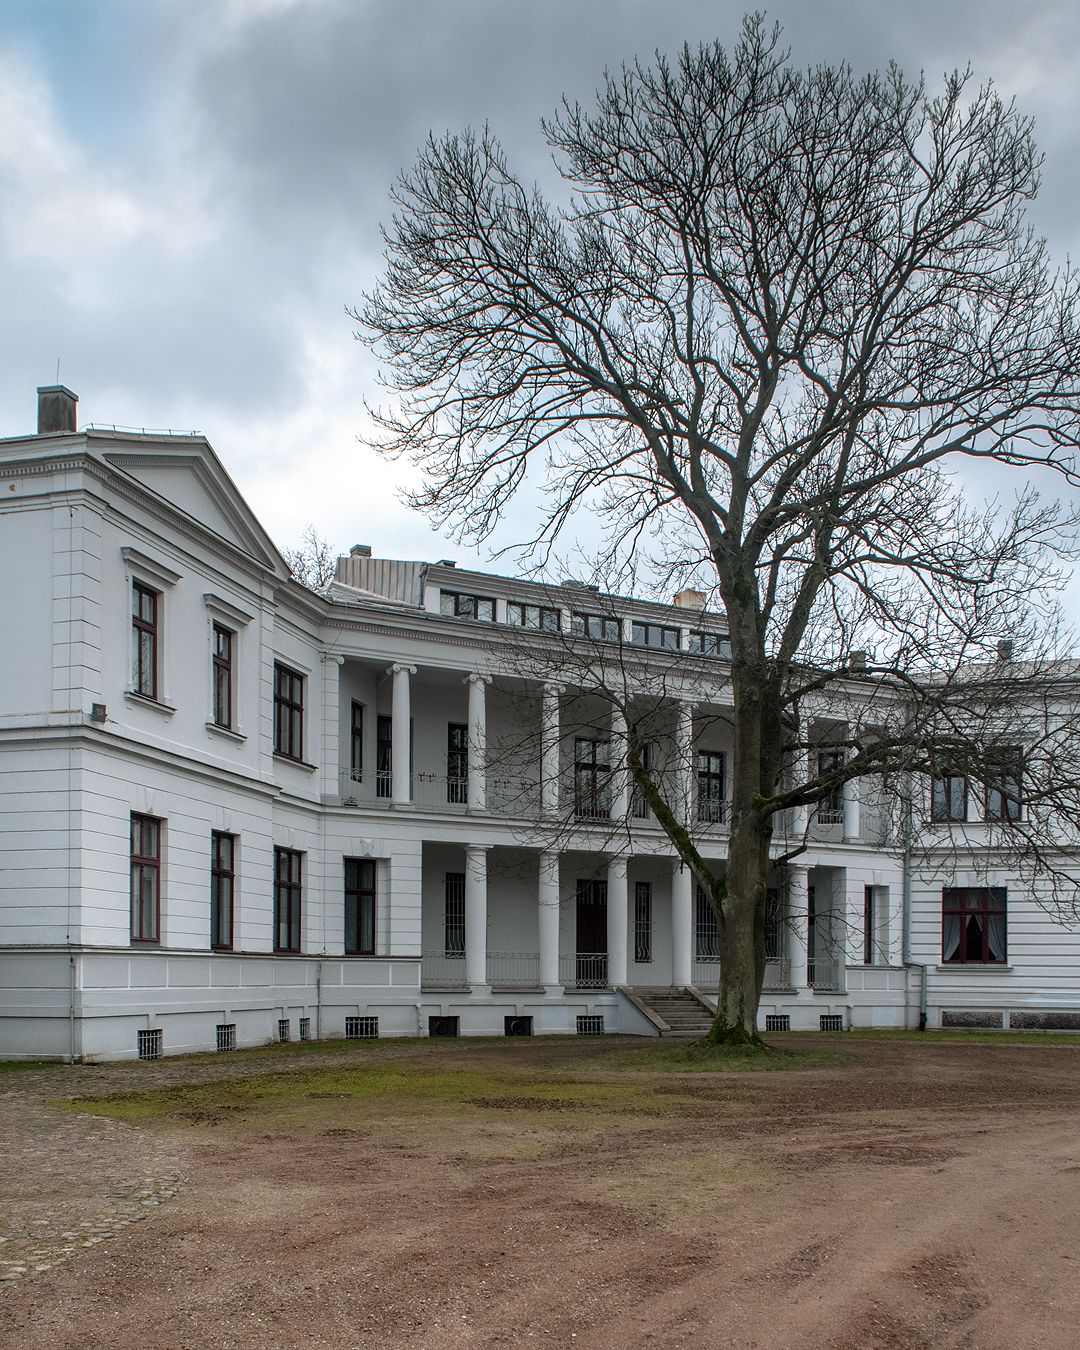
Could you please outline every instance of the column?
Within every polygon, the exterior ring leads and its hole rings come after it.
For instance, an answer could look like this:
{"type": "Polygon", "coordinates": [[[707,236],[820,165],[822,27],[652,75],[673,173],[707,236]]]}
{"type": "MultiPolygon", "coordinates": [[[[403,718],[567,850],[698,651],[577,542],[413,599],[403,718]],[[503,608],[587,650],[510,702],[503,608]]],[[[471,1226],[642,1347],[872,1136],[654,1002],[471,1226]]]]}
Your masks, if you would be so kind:
{"type": "Polygon", "coordinates": [[[467,677],[468,693],[468,722],[469,726],[467,804],[470,812],[484,812],[486,808],[487,754],[486,719],[486,686],[492,681],[490,676],[474,673],[467,677]]]}
{"type": "Polygon", "coordinates": [[[561,738],[560,715],[560,702],[561,686],[544,683],[541,716],[541,809],[544,816],[555,816],[559,813],[560,742],[561,738]]]}
{"type": "Polygon", "coordinates": [[[554,849],[541,852],[539,863],[538,894],[539,980],[547,993],[562,993],[559,971],[560,915],[560,872],[559,855],[554,849]]]}
{"type": "Polygon", "coordinates": [[[612,767],[611,772],[612,783],[611,820],[620,823],[627,818],[629,811],[629,776],[626,764],[627,736],[627,724],[623,709],[617,705],[613,705],[611,713],[611,725],[610,730],[612,767]]]}
{"type": "Polygon", "coordinates": [[[695,817],[693,795],[693,788],[695,779],[693,757],[693,728],[694,704],[681,700],[677,704],[676,749],[677,763],[675,808],[681,823],[689,825],[695,817]]]}
{"type": "Polygon", "coordinates": [[[487,850],[485,846],[466,846],[465,903],[465,938],[466,944],[465,969],[466,981],[473,990],[487,988],[487,850]]]}
{"type": "Polygon", "coordinates": [[[321,658],[323,677],[322,685],[321,792],[323,802],[339,803],[341,786],[339,777],[340,709],[339,703],[340,671],[345,657],[337,654],[323,653],[321,658]]]}
{"type": "Polygon", "coordinates": [[[416,667],[396,663],[392,668],[393,679],[392,696],[392,733],[391,764],[392,774],[391,797],[393,806],[411,806],[411,774],[410,770],[411,732],[410,677],[416,673],[416,667]]]}
{"type": "Polygon", "coordinates": [[[860,792],[861,780],[857,778],[851,778],[843,786],[844,836],[845,842],[858,842],[861,837],[861,799],[860,792]]]}
{"type": "Polygon", "coordinates": [[[610,859],[607,870],[607,915],[608,985],[612,988],[624,986],[628,983],[628,893],[627,860],[624,856],[610,859]]]}
{"type": "Polygon", "coordinates": [[[808,933],[809,901],[808,897],[809,869],[806,865],[789,864],[787,870],[787,942],[790,986],[798,994],[805,994],[808,990],[808,933]]]}
{"type": "Polygon", "coordinates": [[[676,859],[673,866],[671,894],[672,972],[671,982],[673,987],[683,987],[692,985],[692,945],[693,935],[692,876],[689,868],[676,859]]]}

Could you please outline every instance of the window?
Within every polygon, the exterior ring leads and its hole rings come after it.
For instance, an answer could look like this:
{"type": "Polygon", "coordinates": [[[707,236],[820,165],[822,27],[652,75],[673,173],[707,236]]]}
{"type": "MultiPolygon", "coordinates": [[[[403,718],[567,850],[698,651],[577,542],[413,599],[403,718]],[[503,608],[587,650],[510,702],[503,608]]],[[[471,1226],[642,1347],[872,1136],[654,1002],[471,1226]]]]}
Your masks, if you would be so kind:
{"type": "Polygon", "coordinates": [[[454,872],[445,874],[444,939],[444,955],[448,958],[465,958],[465,873],[454,872]]]}
{"type": "Polygon", "coordinates": [[[153,1060],[160,1059],[163,1054],[163,1031],[159,1029],[137,1030],[137,1057],[141,1060],[153,1060]]]}
{"type": "Polygon", "coordinates": [[[679,650],[681,633],[679,628],[634,621],[632,625],[631,641],[635,645],[656,649],[679,650]]]}
{"type": "Polygon", "coordinates": [[[363,705],[352,699],[350,707],[350,777],[352,781],[359,782],[363,781],[363,731],[364,709],[363,705]]]}
{"type": "Polygon", "coordinates": [[[988,766],[985,787],[985,812],[987,821],[1016,821],[1021,818],[1022,796],[1021,786],[1023,757],[1023,748],[1018,746],[995,747],[987,753],[988,766]]]}
{"type": "Polygon", "coordinates": [[[230,1024],[217,1024],[215,1032],[215,1043],[217,1052],[228,1052],[236,1050],[236,1023],[230,1024]]]}
{"type": "Polygon", "coordinates": [[[450,616],[485,622],[495,622],[495,602],[494,598],[446,591],[440,591],[440,613],[444,616],[450,616]]]}
{"type": "Polygon", "coordinates": [[[302,869],[302,854],[294,849],[274,848],[275,872],[274,911],[274,948],[276,952],[297,953],[301,950],[302,869]]]}
{"type": "MultiPolygon", "coordinates": [[[[819,800],[817,808],[817,819],[824,824],[842,824],[844,820],[843,789],[842,784],[836,784],[819,800]]],[[[818,751],[817,760],[817,771],[819,779],[824,779],[841,769],[845,761],[844,751],[839,750],[818,751]]]]}
{"type": "Polygon", "coordinates": [[[547,632],[558,632],[561,628],[561,614],[558,608],[512,602],[507,602],[507,624],[547,632]]]}
{"type": "Polygon", "coordinates": [[[571,617],[571,630],[574,635],[605,642],[619,642],[621,634],[621,624],[618,618],[610,616],[603,616],[575,611],[571,617]]]}
{"type": "Polygon", "coordinates": [[[688,635],[688,650],[693,653],[714,658],[731,659],[731,648],[728,636],[704,631],[690,631],[688,635]]]}
{"type": "Polygon", "coordinates": [[[715,909],[702,887],[697,884],[695,894],[695,956],[698,961],[714,961],[719,959],[720,955],[719,922],[715,909]]]}
{"type": "Polygon", "coordinates": [[[274,664],[274,750],[276,754],[296,760],[303,760],[303,718],[304,676],[279,663],[274,664]]]}
{"type": "Polygon", "coordinates": [[[158,700],[158,677],[159,593],[136,581],[132,586],[132,687],[133,691],[149,699],[158,700]]]}
{"type": "Polygon", "coordinates": [[[375,955],[376,867],[374,860],[345,858],[344,863],[344,949],[346,954],[375,955]]]}
{"type": "Polygon", "coordinates": [[[575,813],[579,818],[594,819],[608,819],[610,811],[609,789],[610,769],[610,741],[579,737],[575,741],[574,779],[575,799],[575,813]]]}
{"type": "Polygon", "coordinates": [[[864,931],[863,950],[863,964],[874,964],[876,957],[875,947],[876,919],[875,887],[867,885],[864,889],[863,924],[864,931]]]}
{"type": "Polygon", "coordinates": [[[652,962],[652,884],[646,881],[640,881],[635,884],[634,932],[635,936],[634,959],[636,963],[643,964],[652,962]]]}
{"type": "Polygon", "coordinates": [[[160,939],[160,863],[161,821],[149,816],[132,814],[130,822],[130,940],[134,943],[158,943],[160,939]]]}
{"type": "Polygon", "coordinates": [[[784,925],[783,894],[779,888],[769,887],[766,891],[765,916],[765,961],[782,961],[784,956],[784,925]]]}
{"type": "Polygon", "coordinates": [[[381,798],[389,798],[392,793],[392,717],[388,715],[377,715],[376,752],[376,797],[381,798]]]}
{"type": "Polygon", "coordinates": [[[1006,889],[1000,887],[945,888],[942,893],[943,963],[990,964],[1004,963],[1006,959],[1006,889]]]}
{"type": "Polygon", "coordinates": [[[699,822],[718,822],[724,819],[724,756],[721,752],[699,751],[697,775],[698,779],[698,798],[697,813],[699,822]]]}
{"type": "Polygon", "coordinates": [[[468,724],[448,723],[447,755],[447,802],[452,803],[466,803],[468,799],[468,724]]]}
{"type": "Polygon", "coordinates": [[[212,628],[212,679],[213,683],[212,716],[214,725],[228,730],[233,728],[233,653],[235,633],[215,622],[212,628]]]}
{"type": "Polygon", "coordinates": [[[233,924],[235,869],[235,836],[227,833],[211,832],[211,879],[210,912],[211,948],[218,950],[230,950],[233,945],[233,924]]]}
{"type": "Polygon", "coordinates": [[[965,775],[950,770],[932,779],[931,810],[931,820],[935,823],[965,822],[968,815],[968,781],[965,775]]]}

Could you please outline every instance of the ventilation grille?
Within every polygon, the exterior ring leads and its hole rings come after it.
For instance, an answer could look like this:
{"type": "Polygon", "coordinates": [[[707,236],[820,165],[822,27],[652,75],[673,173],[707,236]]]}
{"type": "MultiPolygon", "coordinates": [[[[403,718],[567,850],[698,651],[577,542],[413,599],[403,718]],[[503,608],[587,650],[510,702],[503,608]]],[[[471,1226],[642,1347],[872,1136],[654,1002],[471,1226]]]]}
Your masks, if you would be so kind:
{"type": "Polygon", "coordinates": [[[379,1035],[379,1017],[362,1016],[351,1016],[345,1018],[345,1039],[377,1039],[379,1035]]]}
{"type": "Polygon", "coordinates": [[[842,1014],[821,1014],[819,1017],[819,1029],[823,1032],[842,1032],[844,1029],[844,1020],[842,1014]]]}
{"type": "Polygon", "coordinates": [[[290,1020],[286,1018],[284,1019],[279,1019],[277,1024],[278,1034],[278,1043],[287,1043],[291,1040],[290,1029],[290,1020]]]}
{"type": "Polygon", "coordinates": [[[785,1032],[790,1031],[790,1015],[786,1014],[766,1014],[765,1021],[765,1032],[785,1032]]]}
{"type": "Polygon", "coordinates": [[[310,1017],[303,1017],[299,1019],[299,1039],[303,1042],[311,1040],[310,1027],[310,1017]]]}
{"type": "Polygon", "coordinates": [[[163,1033],[161,1029],[153,1030],[138,1030],[137,1035],[137,1052],[139,1060],[155,1060],[162,1057],[163,1049],[163,1033]]]}
{"type": "Polygon", "coordinates": [[[504,1021],[504,1035],[509,1036],[533,1036],[533,1016],[505,1016],[504,1021]]]}
{"type": "Polygon", "coordinates": [[[576,1019],[576,1031],[578,1036],[599,1036],[604,1034],[604,1015],[579,1015],[576,1019]]]}
{"type": "Polygon", "coordinates": [[[429,1021],[429,1037],[459,1037],[459,1018],[455,1016],[430,1016],[429,1021]]]}
{"type": "Polygon", "coordinates": [[[216,1029],[216,1051],[221,1052],[234,1051],[236,1047],[236,1024],[217,1024],[216,1029]]]}

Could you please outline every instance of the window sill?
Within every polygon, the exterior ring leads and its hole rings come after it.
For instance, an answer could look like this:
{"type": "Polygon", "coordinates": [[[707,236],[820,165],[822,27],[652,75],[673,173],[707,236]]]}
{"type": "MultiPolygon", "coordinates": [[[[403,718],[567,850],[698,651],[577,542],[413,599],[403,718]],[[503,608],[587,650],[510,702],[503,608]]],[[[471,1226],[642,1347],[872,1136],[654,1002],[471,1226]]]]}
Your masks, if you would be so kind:
{"type": "Polygon", "coordinates": [[[176,711],[176,707],[132,690],[124,690],[125,701],[134,706],[139,706],[151,709],[166,717],[172,717],[176,711]]]}
{"type": "Polygon", "coordinates": [[[934,967],[935,973],[948,974],[958,973],[970,975],[991,973],[996,974],[1013,972],[1013,965],[1003,962],[957,962],[939,964],[934,967]]]}
{"type": "Polygon", "coordinates": [[[275,751],[272,758],[277,762],[286,764],[310,773],[315,773],[318,766],[309,762],[275,751]]]}
{"type": "Polygon", "coordinates": [[[208,721],[205,725],[207,730],[212,733],[233,741],[237,743],[246,743],[247,736],[230,727],[226,727],[216,723],[208,721]]]}

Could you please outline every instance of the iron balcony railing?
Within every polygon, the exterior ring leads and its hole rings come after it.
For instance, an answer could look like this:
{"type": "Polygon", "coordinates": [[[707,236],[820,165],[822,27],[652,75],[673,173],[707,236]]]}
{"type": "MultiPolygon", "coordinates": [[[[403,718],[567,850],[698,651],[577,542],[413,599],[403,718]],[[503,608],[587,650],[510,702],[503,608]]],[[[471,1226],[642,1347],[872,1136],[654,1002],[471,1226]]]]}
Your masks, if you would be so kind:
{"type": "Polygon", "coordinates": [[[808,960],[807,971],[808,984],[815,990],[836,991],[843,988],[843,982],[841,978],[842,966],[840,961],[835,955],[814,955],[808,960]]]}
{"type": "Polygon", "coordinates": [[[559,963],[560,982],[566,987],[603,989],[608,987],[608,959],[606,953],[576,953],[561,955],[559,963]]]}

